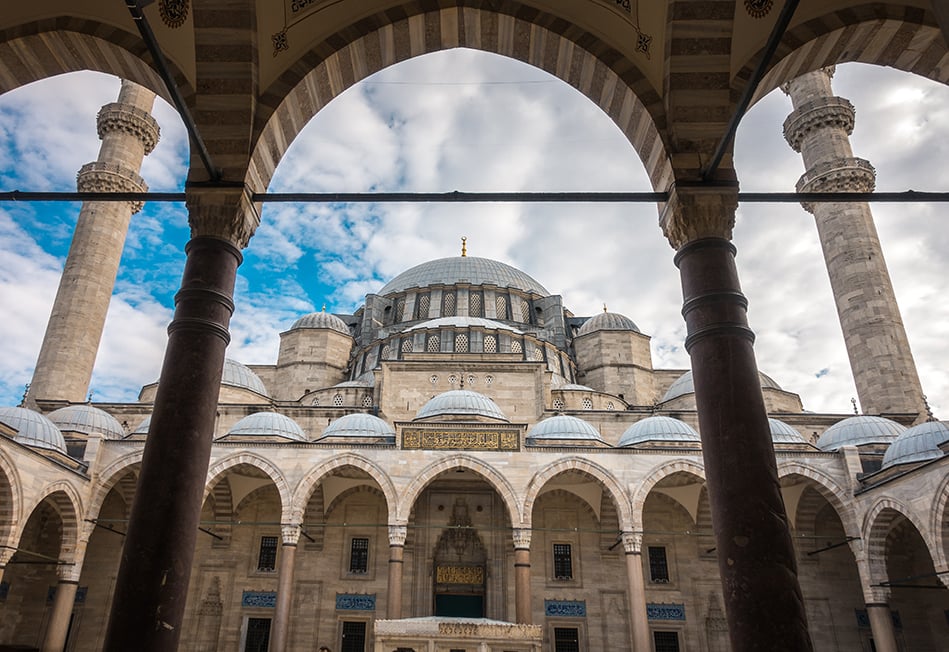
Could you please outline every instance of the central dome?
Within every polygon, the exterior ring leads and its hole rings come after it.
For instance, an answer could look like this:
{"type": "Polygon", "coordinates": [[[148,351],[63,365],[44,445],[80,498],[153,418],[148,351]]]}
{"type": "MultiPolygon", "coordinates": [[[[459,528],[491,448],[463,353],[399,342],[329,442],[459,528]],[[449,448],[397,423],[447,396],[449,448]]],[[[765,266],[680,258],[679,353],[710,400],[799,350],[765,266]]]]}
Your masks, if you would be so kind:
{"type": "Polygon", "coordinates": [[[549,296],[549,292],[534,279],[525,273],[504,263],[489,259],[474,257],[460,256],[439,259],[423,263],[409,269],[395,277],[377,293],[384,296],[404,291],[411,288],[421,288],[437,285],[469,284],[474,286],[487,285],[519,290],[544,296],[549,296]]]}

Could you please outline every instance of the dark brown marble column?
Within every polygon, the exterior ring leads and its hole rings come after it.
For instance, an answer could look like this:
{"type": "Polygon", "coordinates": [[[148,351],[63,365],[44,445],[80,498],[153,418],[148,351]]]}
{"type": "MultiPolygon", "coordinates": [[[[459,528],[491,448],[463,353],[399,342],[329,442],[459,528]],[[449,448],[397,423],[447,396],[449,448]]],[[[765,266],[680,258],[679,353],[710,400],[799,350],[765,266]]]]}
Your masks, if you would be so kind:
{"type": "Polygon", "coordinates": [[[405,540],[407,535],[407,529],[405,525],[388,525],[389,548],[387,602],[386,615],[387,619],[402,619],[402,596],[405,540]]]}
{"type": "Polygon", "coordinates": [[[516,528],[513,532],[514,547],[515,585],[515,621],[520,624],[532,624],[531,574],[530,545],[532,530],[524,528],[516,528]]]}
{"type": "Polygon", "coordinates": [[[729,240],[734,217],[737,188],[726,192],[703,189],[675,190],[664,217],[664,227],[671,220],[677,222],[676,238],[669,237],[678,250],[674,260],[680,271],[688,335],[685,344],[691,360],[709,496],[730,637],[733,651],[808,651],[812,649],[797,573],[795,553],[778,481],[774,453],[753,350],[754,336],[746,321],[747,301],[741,292],[735,261],[736,250],[729,240]]]}
{"type": "Polygon", "coordinates": [[[300,533],[300,526],[295,524],[282,527],[282,546],[278,574],[277,600],[273,622],[272,640],[271,651],[276,652],[285,652],[288,646],[293,596],[293,582],[295,559],[300,533]]]}

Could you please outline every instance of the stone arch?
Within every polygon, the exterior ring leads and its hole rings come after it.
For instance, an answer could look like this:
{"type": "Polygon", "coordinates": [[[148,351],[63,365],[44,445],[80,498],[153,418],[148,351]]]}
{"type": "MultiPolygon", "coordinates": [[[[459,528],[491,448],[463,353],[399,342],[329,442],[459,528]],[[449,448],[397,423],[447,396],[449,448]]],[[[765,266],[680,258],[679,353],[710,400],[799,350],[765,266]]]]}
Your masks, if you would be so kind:
{"type": "MultiPolygon", "coordinates": [[[[50,503],[60,516],[62,523],[62,538],[59,558],[67,560],[72,559],[80,544],[80,532],[84,514],[81,497],[75,487],[66,481],[57,481],[47,485],[38,493],[39,497],[24,514],[32,514],[44,501],[50,503]]],[[[25,527],[26,521],[20,527],[25,527]]]]}
{"type": "Polygon", "coordinates": [[[632,527],[632,510],[628,494],[610,471],[599,465],[587,459],[579,457],[568,457],[549,464],[533,475],[527,487],[522,512],[523,516],[522,527],[528,527],[532,518],[533,506],[544,486],[556,476],[569,471],[576,471],[596,479],[609,493],[619,515],[621,529],[625,531],[632,527]]]}
{"type": "Polygon", "coordinates": [[[653,488],[664,478],[678,473],[682,473],[694,476],[703,482],[706,482],[704,466],[696,462],[681,459],[664,463],[651,471],[639,484],[633,494],[631,503],[632,509],[632,528],[641,530],[643,523],[643,513],[646,500],[653,488]]]}
{"type": "Polygon", "coordinates": [[[777,470],[779,479],[787,478],[791,476],[799,476],[805,478],[813,483],[813,488],[821,494],[833,508],[840,519],[847,536],[860,537],[860,527],[856,512],[850,504],[844,491],[834,479],[824,472],[799,462],[779,463],[777,470]]]}
{"type": "Polygon", "coordinates": [[[938,487],[935,495],[936,497],[931,514],[931,525],[935,546],[934,562],[938,568],[943,569],[949,565],[949,474],[938,487]]]}
{"type": "MultiPolygon", "coordinates": [[[[912,10],[902,5],[879,3],[868,4],[857,7],[850,7],[843,11],[830,12],[796,25],[787,31],[775,56],[775,64],[762,81],[755,96],[756,101],[785,82],[817,69],[838,63],[859,62],[891,67],[949,84],[949,51],[933,14],[924,10],[912,10]]],[[[761,56],[760,50],[744,64],[733,80],[747,79],[761,56]]]]}
{"type": "Polygon", "coordinates": [[[10,546],[14,545],[14,536],[17,526],[21,521],[22,498],[20,480],[15,466],[4,451],[0,450],[0,492],[6,494],[0,500],[0,545],[10,546]]]}
{"type": "Polygon", "coordinates": [[[348,466],[356,468],[365,472],[376,482],[381,489],[385,498],[390,523],[396,522],[396,509],[398,502],[398,496],[394,485],[384,470],[373,462],[361,456],[350,453],[345,453],[334,457],[309,471],[294,489],[289,512],[285,513],[284,522],[302,522],[304,511],[315,488],[322,479],[336,469],[348,466]]]}
{"type": "Polygon", "coordinates": [[[455,454],[444,458],[431,464],[416,475],[404,492],[398,504],[396,515],[397,522],[406,522],[409,514],[414,504],[425,487],[440,475],[445,472],[455,468],[462,468],[470,470],[480,475],[499,494],[507,509],[512,524],[524,522],[519,512],[519,503],[516,493],[507,478],[498,471],[489,465],[468,454],[455,454]]]}
{"type": "Polygon", "coordinates": [[[329,506],[325,508],[326,514],[329,514],[344,502],[347,498],[361,494],[367,493],[380,498],[385,499],[385,494],[378,488],[367,485],[361,485],[350,488],[335,496],[329,506]]]}
{"type": "Polygon", "coordinates": [[[330,39],[316,44],[260,94],[255,141],[247,182],[254,190],[266,189],[283,154],[313,115],[348,87],[379,70],[412,57],[456,47],[467,47],[513,58],[551,73],[584,94],[615,122],[638,153],[655,189],[664,190],[672,183],[671,161],[662,131],[666,122],[663,100],[635,64],[594,35],[578,29],[570,22],[512,0],[487,10],[472,6],[454,6],[426,9],[429,5],[409,3],[370,16],[336,31],[330,39]]]}
{"type": "Polygon", "coordinates": [[[916,529],[925,544],[930,556],[934,560],[932,541],[927,528],[914,512],[901,502],[893,498],[886,497],[878,499],[867,513],[864,520],[863,531],[864,547],[871,575],[871,580],[875,583],[883,581],[887,578],[886,558],[886,538],[895,523],[900,516],[910,522],[916,529]]]}
{"type": "MultiPolygon", "coordinates": [[[[87,70],[107,73],[136,82],[163,97],[167,96],[166,88],[155,71],[143,60],[147,56],[147,49],[138,34],[100,21],[72,16],[59,16],[45,20],[14,26],[0,31],[0,94],[42,79],[66,73],[87,70]]],[[[187,97],[193,94],[190,82],[172,61],[168,62],[179,86],[187,97]]]]}
{"type": "Polygon", "coordinates": [[[291,492],[288,484],[281,470],[268,460],[256,454],[244,451],[225,458],[211,465],[209,469],[202,499],[202,503],[206,502],[214,487],[228,471],[242,465],[251,466],[266,474],[274,484],[280,497],[282,514],[286,514],[291,501],[291,492]]]}
{"type": "Polygon", "coordinates": [[[122,479],[127,473],[140,464],[144,453],[144,448],[119,458],[106,467],[99,474],[100,481],[96,483],[92,498],[89,505],[88,518],[93,519],[97,518],[104,502],[109,493],[122,479]]]}

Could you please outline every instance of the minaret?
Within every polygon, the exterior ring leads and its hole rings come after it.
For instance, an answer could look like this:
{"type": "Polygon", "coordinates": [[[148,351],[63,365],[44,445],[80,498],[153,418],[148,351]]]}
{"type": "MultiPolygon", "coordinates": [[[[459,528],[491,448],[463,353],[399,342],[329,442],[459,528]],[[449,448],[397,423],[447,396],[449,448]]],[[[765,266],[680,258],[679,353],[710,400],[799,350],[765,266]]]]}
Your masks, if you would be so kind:
{"type": "MultiPolygon", "coordinates": [[[[26,401],[27,405],[34,405],[37,400],[85,401],[131,216],[142,208],[142,202],[88,202],[82,205],[26,401]]],[[[76,177],[79,192],[147,192],[147,184],[139,175],[144,156],[152,151],[159,138],[159,126],[150,114],[155,98],[155,93],[123,79],[117,102],[103,106],[97,117],[98,134],[102,142],[97,161],[84,165],[76,177]]]]}
{"type": "MultiPolygon", "coordinates": [[[[867,414],[914,413],[924,420],[926,412],[923,394],[869,206],[866,202],[804,204],[805,209],[814,215],[862,410],[867,414]]],[[[854,125],[854,106],[847,100],[833,95],[831,79],[835,70],[831,67],[806,74],[786,84],[784,88],[795,108],[784,123],[784,135],[791,147],[802,154],[806,171],[797,184],[797,192],[871,192],[875,186],[875,170],[868,161],[853,156],[849,137],[854,125]]]]}

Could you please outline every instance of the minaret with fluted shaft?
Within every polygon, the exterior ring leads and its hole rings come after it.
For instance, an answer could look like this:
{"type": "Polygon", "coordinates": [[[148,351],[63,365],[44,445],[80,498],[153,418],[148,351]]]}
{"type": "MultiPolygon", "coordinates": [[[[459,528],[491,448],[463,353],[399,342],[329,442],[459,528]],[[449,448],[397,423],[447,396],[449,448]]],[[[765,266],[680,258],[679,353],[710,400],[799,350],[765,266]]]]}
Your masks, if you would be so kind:
{"type": "MultiPolygon", "coordinates": [[[[917,413],[922,420],[926,414],[925,401],[869,206],[866,202],[804,204],[805,208],[814,215],[860,402],[865,414],[917,413]]],[[[783,89],[791,98],[794,109],[784,123],[784,135],[791,147],[802,154],[806,171],[797,184],[797,192],[871,192],[875,186],[875,170],[867,160],[854,157],[849,138],[854,126],[855,109],[848,100],[834,96],[831,84],[834,68],[824,68],[804,75],[786,84],[783,89]]]]}
{"type": "MultiPolygon", "coordinates": [[[[85,401],[131,216],[142,208],[141,202],[104,202],[86,201],[81,209],[27,398],[28,405],[40,400],[85,401]]],[[[145,192],[148,186],[139,174],[144,156],[152,151],[159,139],[159,126],[150,113],[156,94],[140,86],[123,80],[117,101],[103,106],[97,117],[98,134],[102,142],[97,161],[84,165],[76,177],[79,192],[145,192]]]]}

